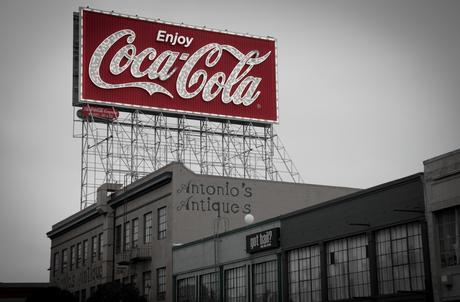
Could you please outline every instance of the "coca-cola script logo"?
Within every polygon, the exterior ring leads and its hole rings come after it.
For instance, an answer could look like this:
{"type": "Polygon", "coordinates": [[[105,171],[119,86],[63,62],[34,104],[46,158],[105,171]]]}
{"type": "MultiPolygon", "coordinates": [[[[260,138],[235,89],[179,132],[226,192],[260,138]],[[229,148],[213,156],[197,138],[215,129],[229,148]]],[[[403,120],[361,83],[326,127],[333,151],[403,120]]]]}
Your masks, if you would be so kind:
{"type": "Polygon", "coordinates": [[[208,115],[216,117],[234,117],[238,119],[277,122],[275,48],[273,39],[231,34],[224,32],[206,30],[173,24],[142,20],[83,9],[81,49],[82,57],[82,69],[80,103],[97,102],[114,106],[130,107],[165,110],[176,112],[208,115]]]}
{"type": "Polygon", "coordinates": [[[186,53],[181,54],[176,51],[167,50],[158,55],[155,48],[149,47],[139,52],[133,44],[137,35],[133,30],[125,29],[114,33],[108,37],[97,47],[90,60],[89,74],[92,82],[100,88],[111,89],[133,87],[143,89],[151,95],[155,93],[161,93],[173,98],[172,94],[161,85],[153,82],[140,81],[117,84],[109,84],[102,79],[99,72],[101,63],[107,52],[118,40],[126,37],[127,44],[117,51],[115,56],[110,60],[110,72],[114,75],[119,75],[128,69],[134,78],[142,78],[146,76],[151,80],[167,81],[178,69],[173,66],[178,59],[186,61],[179,73],[176,82],[176,89],[179,96],[187,100],[194,97],[201,92],[203,100],[207,102],[211,101],[222,92],[221,99],[223,103],[232,103],[239,105],[250,106],[261,93],[256,90],[262,78],[248,75],[253,67],[265,61],[271,52],[259,57],[259,51],[253,50],[244,54],[234,47],[229,45],[221,45],[217,43],[211,43],[204,46],[190,56],[186,53]],[[239,60],[239,61],[228,76],[223,72],[216,72],[209,79],[206,70],[200,69],[191,74],[195,65],[201,58],[205,56],[205,65],[210,68],[214,67],[219,61],[224,50],[239,60]],[[153,61],[148,68],[141,70],[141,66],[145,60],[153,61]],[[198,87],[190,92],[187,88],[196,84],[201,80],[198,87]],[[231,94],[232,87],[238,83],[238,88],[231,94]]]}

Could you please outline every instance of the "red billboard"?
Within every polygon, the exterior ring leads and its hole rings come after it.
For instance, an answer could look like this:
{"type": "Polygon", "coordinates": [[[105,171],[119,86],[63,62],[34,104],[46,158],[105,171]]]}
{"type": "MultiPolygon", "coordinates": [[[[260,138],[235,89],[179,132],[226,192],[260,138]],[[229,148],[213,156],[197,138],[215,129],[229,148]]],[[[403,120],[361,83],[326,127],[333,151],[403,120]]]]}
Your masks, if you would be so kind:
{"type": "Polygon", "coordinates": [[[79,19],[79,67],[78,96],[73,105],[93,104],[106,105],[128,110],[137,109],[145,111],[163,112],[181,115],[195,115],[223,119],[274,123],[278,122],[277,93],[276,50],[275,39],[267,37],[259,37],[160,21],[122,15],[88,9],[81,9],[79,19]]]}

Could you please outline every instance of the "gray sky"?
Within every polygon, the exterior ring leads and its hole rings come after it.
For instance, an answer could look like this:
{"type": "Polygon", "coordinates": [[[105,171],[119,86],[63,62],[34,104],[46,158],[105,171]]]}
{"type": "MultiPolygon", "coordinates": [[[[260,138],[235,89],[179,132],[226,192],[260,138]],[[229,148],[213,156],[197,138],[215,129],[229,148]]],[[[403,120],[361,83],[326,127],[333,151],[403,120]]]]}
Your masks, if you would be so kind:
{"type": "Polygon", "coordinates": [[[72,72],[72,13],[82,6],[153,18],[239,32],[273,36],[278,39],[279,89],[280,122],[277,131],[306,182],[365,188],[423,171],[422,160],[460,148],[460,1],[387,0],[289,1],[206,0],[202,1],[120,1],[50,1],[0,0],[0,87],[2,107],[0,157],[0,282],[36,282],[48,280],[49,253],[50,243],[45,234],[53,224],[79,210],[80,160],[80,140],[72,138],[71,76],[72,72]]]}

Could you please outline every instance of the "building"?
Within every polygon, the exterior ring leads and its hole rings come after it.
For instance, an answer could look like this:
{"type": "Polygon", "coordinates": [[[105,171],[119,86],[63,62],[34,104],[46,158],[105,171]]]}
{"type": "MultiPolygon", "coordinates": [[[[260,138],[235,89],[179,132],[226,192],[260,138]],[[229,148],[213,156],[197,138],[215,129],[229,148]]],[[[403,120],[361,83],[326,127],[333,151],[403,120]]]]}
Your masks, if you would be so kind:
{"type": "Polygon", "coordinates": [[[460,149],[435,157],[424,162],[426,214],[429,232],[432,278],[434,297],[434,301],[460,301],[460,149]]]}
{"type": "Polygon", "coordinates": [[[98,189],[98,202],[54,225],[47,235],[51,239],[50,280],[51,284],[70,290],[83,302],[102,283],[115,281],[134,284],[151,301],[172,301],[173,284],[172,255],[172,248],[208,236],[212,236],[244,226],[244,216],[251,213],[258,222],[358,191],[350,188],[244,179],[195,174],[179,163],[172,163],[124,188],[113,184],[105,184],[98,189]]]}
{"type": "Polygon", "coordinates": [[[28,298],[32,296],[48,290],[49,283],[4,283],[0,282],[0,302],[24,302],[28,298]]]}
{"type": "Polygon", "coordinates": [[[381,185],[235,230],[175,247],[173,251],[173,268],[175,287],[175,301],[354,301],[431,301],[432,295],[427,230],[424,212],[423,174],[417,174],[381,185]]]}

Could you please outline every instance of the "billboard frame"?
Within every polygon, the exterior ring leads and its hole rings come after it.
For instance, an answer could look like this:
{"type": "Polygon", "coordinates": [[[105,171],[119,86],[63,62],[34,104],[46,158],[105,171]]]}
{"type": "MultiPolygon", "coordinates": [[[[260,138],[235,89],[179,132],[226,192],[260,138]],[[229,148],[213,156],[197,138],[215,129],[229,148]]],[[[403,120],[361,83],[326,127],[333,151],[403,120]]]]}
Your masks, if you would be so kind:
{"type": "Polygon", "coordinates": [[[73,106],[80,107],[86,104],[99,106],[114,107],[121,111],[128,112],[140,111],[146,114],[162,114],[174,117],[185,117],[193,119],[219,121],[240,124],[251,124],[265,126],[271,125],[279,123],[279,100],[278,77],[278,54],[277,39],[269,36],[265,37],[228,31],[190,25],[181,23],[176,23],[158,19],[154,19],[100,10],[84,7],[80,7],[78,13],[74,13],[74,37],[73,58],[74,62],[73,75],[73,106]],[[275,104],[276,116],[275,120],[262,119],[229,115],[214,113],[207,113],[196,111],[192,111],[131,104],[127,104],[83,98],[83,15],[85,11],[94,12],[114,16],[149,22],[160,24],[182,27],[197,30],[217,33],[234,35],[242,37],[272,41],[274,43],[275,91],[275,104]],[[78,55],[77,53],[75,40],[78,40],[78,55]]]}

